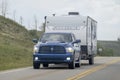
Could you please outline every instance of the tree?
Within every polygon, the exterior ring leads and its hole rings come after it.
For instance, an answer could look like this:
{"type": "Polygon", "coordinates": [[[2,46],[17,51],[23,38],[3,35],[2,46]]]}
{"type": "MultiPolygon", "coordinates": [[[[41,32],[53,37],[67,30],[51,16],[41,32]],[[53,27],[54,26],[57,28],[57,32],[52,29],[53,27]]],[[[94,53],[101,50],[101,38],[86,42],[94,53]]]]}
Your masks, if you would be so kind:
{"type": "Polygon", "coordinates": [[[118,37],[118,41],[120,44],[120,37],[118,37]]]}
{"type": "Polygon", "coordinates": [[[41,27],[41,31],[45,32],[45,23],[43,23],[41,27]]]}
{"type": "Polygon", "coordinates": [[[0,9],[2,16],[6,17],[6,15],[8,11],[8,1],[6,0],[1,0],[1,2],[0,6],[1,10],[0,9]]]}
{"type": "Polygon", "coordinates": [[[20,23],[22,26],[23,22],[23,18],[24,17],[20,16],[20,23]]]}
{"type": "Polygon", "coordinates": [[[37,32],[38,25],[38,21],[36,16],[34,16],[34,21],[35,29],[37,32]]]}
{"type": "Polygon", "coordinates": [[[120,41],[120,38],[118,38],[118,41],[120,41]]]}
{"type": "Polygon", "coordinates": [[[16,10],[14,10],[13,13],[13,20],[16,21],[16,10]]]}

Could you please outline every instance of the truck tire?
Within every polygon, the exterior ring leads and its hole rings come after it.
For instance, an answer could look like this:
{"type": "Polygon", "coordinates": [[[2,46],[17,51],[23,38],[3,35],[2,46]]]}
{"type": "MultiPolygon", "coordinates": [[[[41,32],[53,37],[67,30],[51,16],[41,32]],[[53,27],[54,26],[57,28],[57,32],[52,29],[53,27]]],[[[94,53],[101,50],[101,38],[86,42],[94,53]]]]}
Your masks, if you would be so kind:
{"type": "Polygon", "coordinates": [[[75,69],[75,62],[74,61],[70,63],[69,64],[69,69],[75,69]]]}
{"type": "Polygon", "coordinates": [[[75,66],[76,67],[80,67],[80,63],[76,63],[75,66]]]}
{"type": "Polygon", "coordinates": [[[75,63],[75,67],[80,67],[81,65],[81,58],[80,56],[76,64],[75,63]]]}
{"type": "Polygon", "coordinates": [[[68,64],[69,69],[75,69],[75,60],[74,58],[72,62],[68,64]]]}
{"type": "Polygon", "coordinates": [[[43,67],[48,67],[50,65],[48,64],[43,64],[43,67]]]}
{"type": "Polygon", "coordinates": [[[89,59],[89,65],[93,65],[94,63],[94,56],[92,54],[89,59]]]}
{"type": "Polygon", "coordinates": [[[35,69],[39,69],[40,67],[40,63],[33,63],[33,68],[35,69]]]}

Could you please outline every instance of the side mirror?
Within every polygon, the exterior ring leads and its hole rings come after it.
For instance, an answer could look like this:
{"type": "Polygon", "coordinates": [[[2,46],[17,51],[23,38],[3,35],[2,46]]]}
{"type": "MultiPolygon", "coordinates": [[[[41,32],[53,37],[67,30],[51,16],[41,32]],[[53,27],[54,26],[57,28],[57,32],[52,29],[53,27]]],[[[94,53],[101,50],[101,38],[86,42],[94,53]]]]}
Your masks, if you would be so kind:
{"type": "Polygon", "coordinates": [[[31,40],[35,43],[37,43],[39,41],[36,39],[31,40]]]}
{"type": "Polygon", "coordinates": [[[75,43],[80,43],[82,41],[80,40],[76,40],[72,43],[74,44],[75,43]]]}

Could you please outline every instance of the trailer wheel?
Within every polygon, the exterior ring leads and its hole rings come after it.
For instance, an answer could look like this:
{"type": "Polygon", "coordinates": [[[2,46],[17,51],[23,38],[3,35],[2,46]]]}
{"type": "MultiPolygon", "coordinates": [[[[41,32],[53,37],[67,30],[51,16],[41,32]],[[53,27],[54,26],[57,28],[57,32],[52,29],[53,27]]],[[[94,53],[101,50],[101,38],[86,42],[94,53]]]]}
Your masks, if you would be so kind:
{"type": "Polygon", "coordinates": [[[92,54],[89,59],[89,65],[93,65],[94,63],[94,58],[92,54]]]}
{"type": "Polygon", "coordinates": [[[33,68],[35,69],[39,69],[40,67],[40,63],[33,63],[33,68]]]}
{"type": "Polygon", "coordinates": [[[48,67],[50,65],[48,64],[43,64],[43,67],[48,67]]]}

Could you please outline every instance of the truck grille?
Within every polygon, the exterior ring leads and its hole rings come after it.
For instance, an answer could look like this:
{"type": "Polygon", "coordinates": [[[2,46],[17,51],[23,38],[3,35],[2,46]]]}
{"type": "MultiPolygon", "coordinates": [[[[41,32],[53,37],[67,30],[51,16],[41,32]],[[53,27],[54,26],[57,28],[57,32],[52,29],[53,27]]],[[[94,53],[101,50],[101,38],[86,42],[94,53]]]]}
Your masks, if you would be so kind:
{"type": "Polygon", "coordinates": [[[65,48],[61,46],[41,46],[39,50],[39,53],[46,54],[65,54],[65,48]]]}

